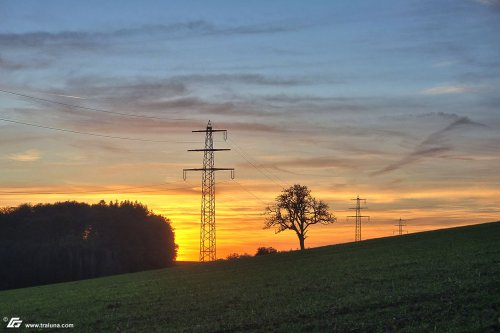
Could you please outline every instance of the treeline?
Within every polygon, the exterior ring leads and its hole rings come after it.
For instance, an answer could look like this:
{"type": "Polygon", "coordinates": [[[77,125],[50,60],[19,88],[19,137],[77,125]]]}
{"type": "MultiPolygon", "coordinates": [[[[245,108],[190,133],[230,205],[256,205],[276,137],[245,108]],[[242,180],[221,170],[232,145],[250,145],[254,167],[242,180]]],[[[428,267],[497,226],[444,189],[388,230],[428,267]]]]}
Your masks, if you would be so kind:
{"type": "MultiPolygon", "coordinates": [[[[279,251],[272,247],[259,247],[254,255],[255,257],[260,256],[276,253],[279,251]]],[[[237,253],[231,253],[226,256],[226,260],[231,260],[254,257],[250,254],[246,253],[241,254],[237,253]]]]}
{"type": "Polygon", "coordinates": [[[127,201],[107,204],[103,200],[98,204],[90,205],[85,203],[71,202],[32,205],[26,204],[13,208],[0,209],[0,290],[67,281],[167,267],[175,262],[177,248],[170,221],[162,216],[153,214],[144,205],[127,201]]]}

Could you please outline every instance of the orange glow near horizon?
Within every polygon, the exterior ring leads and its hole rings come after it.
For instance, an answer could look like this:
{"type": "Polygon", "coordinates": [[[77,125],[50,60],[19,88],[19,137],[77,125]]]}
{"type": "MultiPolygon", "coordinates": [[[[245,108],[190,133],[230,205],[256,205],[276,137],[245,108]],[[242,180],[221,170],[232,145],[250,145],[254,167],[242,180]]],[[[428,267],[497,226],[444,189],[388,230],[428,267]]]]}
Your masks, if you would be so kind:
{"type": "Polygon", "coordinates": [[[339,220],[331,226],[312,226],[304,246],[311,247],[354,241],[354,223],[346,220],[356,195],[367,199],[367,213],[372,220],[363,225],[362,239],[392,235],[399,217],[408,221],[407,231],[413,232],[500,220],[500,129],[499,0],[442,1],[356,2],[317,1],[312,5],[304,1],[289,3],[246,1],[244,11],[238,1],[157,1],[147,5],[138,1],[107,1],[106,10],[79,0],[66,7],[55,1],[40,1],[33,7],[21,1],[0,1],[0,75],[0,207],[71,200],[90,203],[130,200],[139,202],[170,219],[175,230],[179,260],[198,260],[200,228],[201,174],[193,171],[184,182],[182,169],[202,169],[209,120],[212,128],[215,168],[235,168],[235,180],[226,172],[216,172],[216,226],[217,258],[224,258],[231,253],[254,253],[259,246],[272,246],[279,250],[297,249],[299,244],[293,231],[263,230],[265,206],[272,204],[282,189],[297,184],[307,186],[314,197],[327,203],[339,220]]]}
{"type": "MultiPolygon", "coordinates": [[[[366,214],[371,216],[371,221],[363,224],[362,239],[392,236],[396,229],[395,225],[400,217],[408,221],[405,230],[410,233],[498,220],[498,212],[494,210],[472,215],[470,211],[457,207],[450,209],[453,205],[452,199],[447,207],[438,208],[418,208],[419,199],[438,198],[445,197],[453,193],[456,198],[465,197],[474,197],[486,204],[495,191],[484,189],[475,191],[470,190],[456,192],[444,190],[418,191],[407,193],[402,197],[390,191],[383,193],[375,191],[366,191],[362,196],[368,199],[366,214]],[[398,207],[397,200],[415,199],[415,208],[398,207]],[[388,209],[386,205],[394,205],[394,209],[388,209]],[[475,216],[473,221],[467,216],[475,216]]],[[[231,253],[245,253],[254,254],[259,246],[272,246],[280,250],[294,250],[298,248],[298,242],[294,233],[286,231],[276,235],[273,230],[263,230],[265,202],[271,203],[278,193],[268,189],[257,191],[258,186],[249,182],[248,186],[262,201],[258,200],[233,183],[223,182],[216,196],[217,246],[217,258],[224,258],[231,253]]],[[[129,192],[121,194],[100,193],[90,194],[53,194],[9,195],[2,195],[2,206],[15,206],[22,203],[50,203],[69,200],[96,203],[102,200],[108,201],[125,200],[137,201],[147,205],[149,209],[170,219],[175,230],[176,242],[179,246],[177,261],[197,261],[199,248],[200,208],[200,198],[199,187],[190,188],[187,183],[185,188],[176,187],[173,191],[168,189],[145,193],[133,193],[129,192]]],[[[348,209],[352,204],[351,199],[357,195],[342,191],[332,193],[324,189],[313,190],[312,195],[328,203],[338,220],[335,224],[327,226],[311,226],[306,243],[306,247],[314,247],[354,241],[354,224],[345,217],[353,213],[348,209]]],[[[41,188],[32,190],[42,192],[41,188]]],[[[65,191],[60,187],[59,192],[65,191]]]]}

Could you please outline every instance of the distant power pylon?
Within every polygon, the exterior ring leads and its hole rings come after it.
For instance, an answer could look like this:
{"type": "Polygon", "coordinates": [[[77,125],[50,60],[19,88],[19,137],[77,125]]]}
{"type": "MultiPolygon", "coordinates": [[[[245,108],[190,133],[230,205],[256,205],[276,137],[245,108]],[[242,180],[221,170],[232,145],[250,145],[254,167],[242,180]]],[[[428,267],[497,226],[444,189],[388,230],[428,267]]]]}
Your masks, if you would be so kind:
{"type": "Polygon", "coordinates": [[[213,149],[213,132],[224,132],[224,140],[227,140],[227,130],[213,130],[210,120],[205,130],[196,130],[191,132],[201,132],[206,133],[205,140],[205,149],[192,149],[187,151],[202,151],[204,155],[202,168],[197,168],[183,169],[183,177],[185,181],[187,171],[202,171],[202,189],[201,212],[200,248],[199,260],[203,262],[216,260],[216,236],[215,213],[215,171],[231,171],[231,178],[234,179],[234,168],[214,168],[214,151],[228,151],[231,149],[213,149]]]}
{"type": "Polygon", "coordinates": [[[368,218],[368,222],[371,218],[368,216],[361,215],[361,211],[362,209],[366,209],[366,207],[361,207],[361,201],[364,201],[364,204],[366,204],[366,199],[361,199],[358,195],[356,199],[350,199],[356,201],[356,206],[351,208],[349,208],[355,210],[355,215],[353,216],[347,216],[350,217],[354,217],[355,219],[355,241],[361,241],[361,230],[362,218],[368,218]]]}
{"type": "Polygon", "coordinates": [[[402,223],[406,221],[404,219],[403,221],[400,217],[399,220],[399,221],[397,225],[394,225],[398,227],[398,230],[396,231],[400,237],[402,234],[403,236],[403,232],[406,232],[407,234],[407,230],[403,230],[403,226],[405,226],[407,225],[402,223]]]}

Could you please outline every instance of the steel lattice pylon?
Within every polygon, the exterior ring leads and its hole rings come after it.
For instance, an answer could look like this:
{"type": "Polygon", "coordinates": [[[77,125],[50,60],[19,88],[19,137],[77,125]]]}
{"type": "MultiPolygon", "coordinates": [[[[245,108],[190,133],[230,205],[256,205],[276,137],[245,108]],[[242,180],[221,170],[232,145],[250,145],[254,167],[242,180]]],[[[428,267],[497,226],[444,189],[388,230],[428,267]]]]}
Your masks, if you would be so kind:
{"type": "Polygon", "coordinates": [[[361,228],[362,218],[368,218],[369,221],[369,216],[365,216],[361,215],[361,210],[365,208],[361,208],[361,201],[364,201],[365,205],[366,203],[366,199],[361,199],[358,195],[356,199],[350,199],[356,201],[356,206],[351,208],[349,208],[355,210],[355,215],[353,216],[347,216],[350,217],[354,217],[355,219],[355,241],[361,241],[361,228]]]}
{"type": "Polygon", "coordinates": [[[202,171],[202,188],[201,211],[200,242],[200,253],[199,260],[203,262],[216,260],[216,235],[215,212],[215,171],[220,171],[222,170],[231,171],[231,178],[234,179],[234,168],[215,168],[214,155],[214,151],[227,151],[231,149],[213,149],[213,132],[223,132],[225,141],[227,138],[227,130],[213,130],[210,120],[205,130],[197,130],[192,132],[202,132],[206,133],[205,140],[205,149],[193,149],[187,151],[203,151],[204,155],[203,162],[203,168],[184,169],[183,172],[184,179],[186,179],[186,171],[202,171]]]}
{"type": "Polygon", "coordinates": [[[398,231],[397,232],[399,236],[403,235],[404,232],[408,232],[405,230],[403,230],[403,227],[407,225],[402,223],[406,220],[402,220],[400,217],[399,220],[399,221],[397,225],[394,225],[398,227],[398,231]]]}

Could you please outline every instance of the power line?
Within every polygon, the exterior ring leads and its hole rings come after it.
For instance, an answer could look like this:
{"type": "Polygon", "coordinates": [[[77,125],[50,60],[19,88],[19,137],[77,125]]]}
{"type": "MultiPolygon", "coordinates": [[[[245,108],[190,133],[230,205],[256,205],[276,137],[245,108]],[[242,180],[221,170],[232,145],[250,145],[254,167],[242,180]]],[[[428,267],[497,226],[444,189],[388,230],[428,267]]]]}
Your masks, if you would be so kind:
{"type": "MultiPolygon", "coordinates": [[[[129,117],[138,118],[161,120],[184,121],[191,120],[186,118],[166,118],[162,117],[138,115],[88,107],[42,98],[26,94],[0,89],[0,92],[28,99],[61,105],[67,107],[80,109],[129,117]]],[[[115,139],[137,141],[163,143],[193,143],[187,141],[183,142],[179,141],[153,140],[149,139],[126,137],[116,136],[72,130],[56,127],[18,121],[4,118],[0,118],[1,121],[39,128],[76,134],[115,139]]],[[[244,152],[243,148],[237,144],[233,139],[228,139],[232,142],[228,142],[243,159],[245,160],[255,169],[276,185],[283,188],[283,181],[278,177],[268,171],[267,173],[263,171],[263,169],[256,165],[257,161],[244,152]],[[250,159],[254,159],[253,163],[250,159]]],[[[240,184],[241,183],[236,182],[241,188],[263,203],[265,202],[240,184]]]]}
{"type": "MultiPolygon", "coordinates": [[[[161,120],[184,121],[192,120],[185,118],[167,118],[163,117],[139,115],[101,109],[82,106],[69,103],[66,103],[44,98],[37,97],[32,95],[21,93],[3,89],[0,89],[0,92],[16,96],[33,100],[56,104],[72,108],[76,108],[91,111],[111,114],[129,117],[161,120]]],[[[30,126],[79,134],[95,136],[108,138],[128,140],[152,142],[169,142],[167,141],[153,140],[136,138],[120,137],[70,130],[40,125],[26,123],[5,119],[0,119],[0,120],[30,126]]],[[[254,168],[275,184],[283,188],[283,181],[275,175],[269,172],[269,174],[266,173],[246,156],[247,155],[239,145],[233,140],[229,138],[230,143],[238,154],[242,157],[254,168]]],[[[175,143],[192,143],[190,142],[172,142],[175,143]]]]}
{"type": "Polygon", "coordinates": [[[96,137],[100,137],[112,139],[116,139],[132,141],[150,142],[159,143],[194,143],[191,141],[179,141],[157,140],[147,139],[130,137],[114,136],[96,133],[86,132],[67,129],[57,127],[53,127],[39,124],[30,123],[14,120],[4,118],[0,118],[0,121],[18,124],[28,126],[45,129],[56,131],[65,132],[75,134],[92,136],[96,137]]]}
{"type": "MultiPolygon", "coordinates": [[[[235,148],[235,151],[242,157],[253,167],[267,178],[272,181],[276,184],[282,187],[283,187],[282,184],[279,184],[274,181],[276,180],[271,179],[269,175],[263,172],[262,169],[255,164],[248,158],[244,155],[250,155],[245,153],[241,147],[235,141],[230,138],[228,138],[229,144],[235,148]]],[[[283,181],[276,176],[271,174],[277,180],[282,183],[283,181]]],[[[254,159],[250,157],[252,159],[257,163],[258,162],[254,159]]]]}
{"type": "Polygon", "coordinates": [[[241,184],[235,180],[232,180],[245,191],[255,198],[256,199],[262,202],[263,204],[268,205],[268,203],[263,200],[252,192],[246,188],[241,184]]]}
{"type": "Polygon", "coordinates": [[[186,118],[170,118],[153,116],[141,115],[126,113],[95,108],[66,103],[48,99],[37,97],[31,95],[19,93],[2,89],[0,89],[0,92],[13,95],[20,97],[38,101],[46,102],[63,106],[72,108],[76,108],[96,112],[105,113],[123,116],[137,118],[151,119],[158,120],[185,121],[191,120],[186,118]]]}
{"type": "Polygon", "coordinates": [[[255,164],[248,158],[245,155],[242,148],[235,142],[230,137],[227,142],[236,149],[234,150],[242,157],[254,168],[271,181],[275,184],[282,188],[286,187],[284,186],[283,185],[283,181],[276,176],[274,175],[275,179],[271,178],[267,173],[265,173],[255,164]],[[276,182],[277,179],[280,183],[276,182]]]}
{"type": "MultiPolygon", "coordinates": [[[[137,118],[161,120],[183,121],[190,120],[185,118],[168,118],[152,116],[139,115],[120,112],[101,109],[66,103],[7,90],[0,89],[0,92],[32,100],[55,104],[67,107],[122,116],[137,118]]],[[[38,128],[75,134],[115,139],[148,142],[167,143],[165,142],[180,143],[191,143],[187,142],[158,140],[107,135],[103,134],[79,131],[33,123],[24,122],[0,117],[0,121],[38,128]]],[[[18,191],[0,192],[0,195],[4,195],[9,194],[13,195],[18,194],[83,194],[109,192],[122,192],[125,190],[147,188],[166,185],[166,183],[154,185],[128,188],[95,190],[91,191],[61,192],[22,192],[18,191]]],[[[247,155],[239,145],[235,141],[230,139],[237,153],[249,163],[254,168],[271,181],[278,186],[283,187],[281,179],[275,175],[266,173],[246,156],[247,155]],[[272,175],[275,179],[271,178],[272,175]],[[277,179],[280,183],[276,182],[277,179]]],[[[241,184],[235,181],[238,186],[255,198],[265,204],[268,204],[241,184]]]]}

